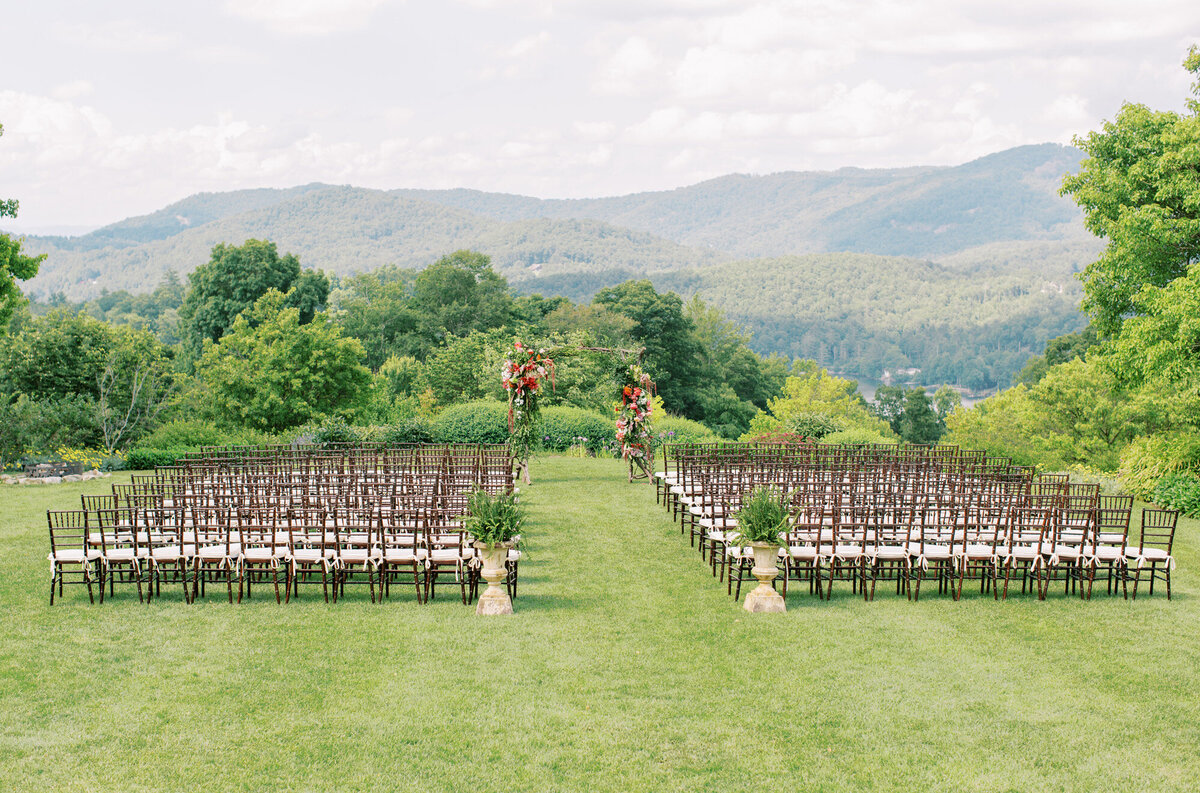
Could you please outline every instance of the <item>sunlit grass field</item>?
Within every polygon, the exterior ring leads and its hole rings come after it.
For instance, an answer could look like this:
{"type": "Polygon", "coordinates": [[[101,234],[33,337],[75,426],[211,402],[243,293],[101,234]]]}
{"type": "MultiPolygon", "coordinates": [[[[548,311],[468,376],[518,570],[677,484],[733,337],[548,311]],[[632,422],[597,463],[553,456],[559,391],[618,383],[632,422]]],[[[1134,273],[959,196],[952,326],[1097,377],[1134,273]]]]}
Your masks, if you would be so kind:
{"type": "Polygon", "coordinates": [[[231,606],[216,592],[188,607],[175,589],[147,606],[128,588],[103,605],[89,605],[85,588],[69,587],[65,599],[49,607],[46,508],[78,508],[80,492],[105,493],[116,479],[41,487],[0,486],[0,791],[30,790],[484,790],[488,791],[905,790],[1196,790],[1200,785],[1200,523],[1182,520],[1177,536],[1174,601],[1160,592],[1132,603],[1100,593],[1089,603],[1053,591],[1046,603],[1018,593],[1003,604],[973,593],[957,604],[930,587],[914,605],[882,585],[874,603],[864,603],[843,584],[828,604],[793,586],[786,615],[748,615],[731,599],[654,500],[652,487],[627,484],[618,461],[550,457],[533,462],[534,485],[522,490],[530,515],[516,616],[478,619],[449,586],[423,607],[402,587],[382,606],[370,604],[365,587],[332,606],[310,587],[299,602],[280,607],[264,587],[251,602],[231,606]]]}

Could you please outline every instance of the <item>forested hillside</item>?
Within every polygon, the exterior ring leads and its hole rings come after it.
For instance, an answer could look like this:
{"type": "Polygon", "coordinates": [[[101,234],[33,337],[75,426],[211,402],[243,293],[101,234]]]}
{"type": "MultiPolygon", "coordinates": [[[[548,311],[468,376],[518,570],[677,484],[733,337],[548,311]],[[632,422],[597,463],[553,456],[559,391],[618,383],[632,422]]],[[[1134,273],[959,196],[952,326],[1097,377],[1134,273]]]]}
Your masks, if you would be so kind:
{"type": "Polygon", "coordinates": [[[875,379],[885,370],[919,367],[923,383],[956,383],[977,390],[1001,384],[1050,338],[1081,328],[1087,320],[1076,311],[1081,289],[1070,276],[1050,280],[1037,271],[965,272],[925,261],[858,254],[817,254],[719,265],[692,272],[670,274],[654,279],[658,288],[699,295],[751,330],[755,349],[817,360],[835,370],[875,379]]]}

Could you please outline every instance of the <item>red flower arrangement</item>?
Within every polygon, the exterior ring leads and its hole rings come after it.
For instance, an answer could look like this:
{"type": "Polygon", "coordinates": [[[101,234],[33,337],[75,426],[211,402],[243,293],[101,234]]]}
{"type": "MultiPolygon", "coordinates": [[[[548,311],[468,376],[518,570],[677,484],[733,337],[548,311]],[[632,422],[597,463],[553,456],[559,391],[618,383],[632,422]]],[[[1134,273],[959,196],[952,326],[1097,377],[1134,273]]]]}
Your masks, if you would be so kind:
{"type": "Polygon", "coordinates": [[[636,365],[629,367],[626,384],[621,390],[621,403],[613,408],[616,415],[616,439],[620,445],[623,459],[632,461],[645,468],[652,456],[653,444],[653,436],[650,429],[653,409],[653,393],[654,385],[649,376],[636,365]]]}
{"type": "Polygon", "coordinates": [[[537,435],[536,426],[540,410],[538,394],[543,379],[549,376],[553,390],[555,368],[553,360],[547,356],[545,349],[535,350],[517,341],[507,356],[501,370],[502,384],[508,395],[508,424],[510,433],[509,444],[513,457],[524,471],[528,482],[527,462],[531,448],[537,435]]]}

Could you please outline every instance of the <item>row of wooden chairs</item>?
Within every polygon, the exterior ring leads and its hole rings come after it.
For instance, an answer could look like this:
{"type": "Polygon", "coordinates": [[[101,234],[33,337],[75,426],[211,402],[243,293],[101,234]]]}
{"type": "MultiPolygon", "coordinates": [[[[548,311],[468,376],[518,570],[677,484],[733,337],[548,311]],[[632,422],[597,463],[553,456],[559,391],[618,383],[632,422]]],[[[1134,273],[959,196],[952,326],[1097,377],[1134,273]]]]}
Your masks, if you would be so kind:
{"type": "MultiPolygon", "coordinates": [[[[147,475],[135,475],[130,485],[115,485],[111,495],[82,497],[82,510],[49,511],[52,604],[68,582],[86,585],[93,600],[93,584],[99,584],[101,603],[120,584],[136,585],[139,599],[160,596],[163,586],[178,585],[186,602],[205,595],[211,585],[224,585],[231,603],[236,582],[239,602],[257,585],[272,584],[278,602],[299,596],[301,584],[321,584],[326,600],[340,598],[348,584],[365,583],[374,602],[390,597],[393,584],[411,585],[418,604],[431,600],[439,582],[454,581],[465,604],[477,595],[479,563],[470,535],[460,527],[469,493],[478,486],[494,492],[514,492],[511,462],[501,471],[495,461],[503,447],[442,446],[415,450],[408,459],[436,463],[423,469],[433,474],[424,487],[401,486],[412,470],[381,466],[378,459],[347,447],[348,460],[331,458],[327,448],[311,450],[320,456],[319,465],[283,447],[273,475],[264,448],[249,449],[242,462],[211,453],[147,475]],[[324,486],[322,470],[335,482],[354,481],[353,490],[324,486]]],[[[509,553],[507,587],[515,597],[522,553],[518,548],[509,553]]]]}
{"type": "Polygon", "coordinates": [[[1171,597],[1172,546],[1179,513],[1169,510],[1144,509],[1140,536],[1129,541],[1133,497],[1101,495],[1097,485],[1068,483],[1066,475],[1034,476],[1030,470],[974,452],[958,457],[945,447],[887,448],[837,448],[829,454],[796,453],[792,447],[757,444],[741,450],[727,445],[684,444],[666,451],[663,470],[656,474],[660,502],[672,512],[717,577],[726,580],[729,593],[737,597],[753,566],[752,549],[738,545],[735,514],[744,496],[757,486],[788,494],[789,515],[786,542],[778,557],[785,594],[790,581],[806,581],[811,592],[829,598],[835,581],[847,581],[867,599],[873,598],[879,578],[896,582],[896,591],[918,600],[922,582],[928,580],[958,600],[966,580],[979,580],[981,591],[1005,598],[1014,576],[1044,599],[1056,579],[1090,599],[1098,572],[1107,578],[1107,591],[1137,596],[1139,582],[1162,581],[1171,597]]]}

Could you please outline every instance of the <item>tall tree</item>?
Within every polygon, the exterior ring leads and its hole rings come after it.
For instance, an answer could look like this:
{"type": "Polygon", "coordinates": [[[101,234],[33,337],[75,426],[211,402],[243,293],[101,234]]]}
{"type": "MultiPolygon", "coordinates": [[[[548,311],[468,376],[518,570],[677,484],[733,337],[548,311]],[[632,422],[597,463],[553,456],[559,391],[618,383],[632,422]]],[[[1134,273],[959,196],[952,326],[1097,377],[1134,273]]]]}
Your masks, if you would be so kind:
{"type": "Polygon", "coordinates": [[[902,415],[899,424],[899,432],[903,440],[911,443],[928,444],[935,443],[945,431],[945,426],[935,411],[931,399],[924,389],[917,387],[905,392],[902,415]]]}
{"type": "Polygon", "coordinates": [[[1075,142],[1088,153],[1078,173],[1065,178],[1061,192],[1071,195],[1084,211],[1086,227],[1109,242],[1099,259],[1088,266],[1082,275],[1085,291],[1083,306],[1106,336],[1118,330],[1124,318],[1138,310],[1133,298],[1144,288],[1161,288],[1184,274],[1200,259],[1200,118],[1200,51],[1193,45],[1183,66],[1195,76],[1188,114],[1154,111],[1141,104],[1124,104],[1115,120],[1075,142]]]}
{"type": "Polygon", "coordinates": [[[512,319],[514,304],[506,280],[491,268],[489,256],[468,250],[459,250],[442,258],[419,273],[414,282],[414,306],[421,315],[420,323],[423,334],[432,345],[441,345],[451,336],[464,337],[474,330],[485,330],[502,327],[512,319]]]}
{"type": "Polygon", "coordinates": [[[645,347],[645,367],[655,379],[659,393],[667,409],[694,418],[700,418],[701,409],[696,397],[697,373],[701,350],[694,333],[694,327],[684,314],[682,300],[674,293],[658,293],[649,280],[629,280],[617,286],[601,290],[594,298],[593,303],[630,318],[635,323],[630,333],[635,342],[645,347]]]}
{"type": "MultiPolygon", "coordinates": [[[[293,254],[279,255],[274,242],[250,239],[240,246],[220,244],[214,247],[209,262],[199,267],[189,275],[190,289],[180,310],[181,334],[194,352],[198,352],[204,340],[218,341],[229,329],[238,315],[271,289],[286,293],[302,278],[299,260],[293,254]]],[[[296,292],[292,298],[302,317],[310,319],[317,308],[323,305],[329,291],[329,282],[322,273],[304,276],[300,283],[303,289],[296,292]]]]}
{"type": "MultiPolygon", "coordinates": [[[[16,281],[27,280],[35,276],[45,255],[31,257],[21,254],[21,241],[0,232],[0,336],[5,334],[13,312],[22,299],[22,293],[16,281]]],[[[0,217],[16,218],[19,206],[17,199],[0,199],[0,217]]],[[[0,124],[0,137],[4,127],[0,124]]]]}
{"type": "Polygon", "coordinates": [[[331,415],[354,414],[364,403],[372,374],[361,362],[364,352],[358,340],[344,337],[339,327],[328,321],[327,315],[319,312],[309,324],[301,325],[299,309],[286,306],[286,297],[274,289],[259,299],[249,311],[242,312],[219,343],[208,342],[196,370],[211,392],[211,406],[219,420],[275,432],[331,415]]]}
{"type": "Polygon", "coordinates": [[[331,309],[340,321],[346,334],[359,340],[366,352],[366,364],[373,370],[378,370],[392,355],[422,357],[427,347],[418,332],[420,316],[412,304],[412,291],[416,272],[388,265],[370,272],[359,274],[343,280],[342,285],[331,300],[331,309]]]}

